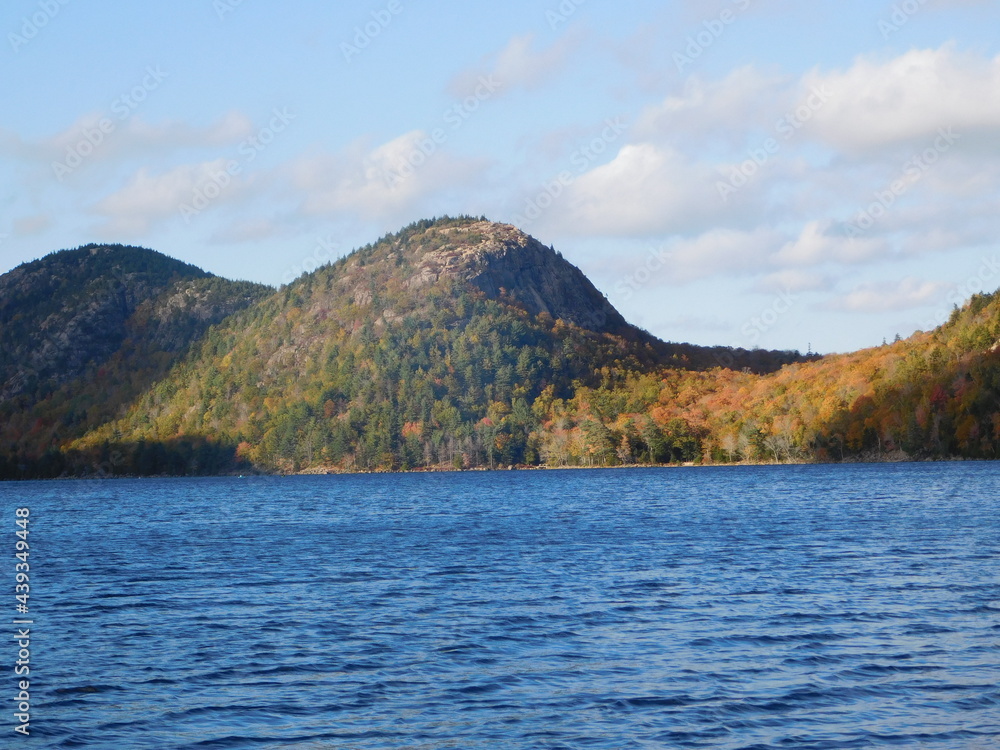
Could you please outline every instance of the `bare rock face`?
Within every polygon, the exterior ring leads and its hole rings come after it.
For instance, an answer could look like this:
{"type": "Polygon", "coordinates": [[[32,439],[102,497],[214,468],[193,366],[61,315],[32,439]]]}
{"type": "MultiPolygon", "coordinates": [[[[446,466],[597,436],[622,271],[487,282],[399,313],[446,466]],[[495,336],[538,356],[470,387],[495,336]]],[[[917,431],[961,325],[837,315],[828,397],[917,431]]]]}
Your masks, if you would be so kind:
{"type": "Polygon", "coordinates": [[[479,221],[457,226],[431,227],[422,235],[409,239],[410,250],[422,254],[416,262],[417,271],[407,282],[411,288],[418,288],[448,276],[467,281],[491,298],[520,306],[533,315],[544,314],[597,332],[621,332],[631,327],[581,271],[556,252],[511,225],[479,221]]]}

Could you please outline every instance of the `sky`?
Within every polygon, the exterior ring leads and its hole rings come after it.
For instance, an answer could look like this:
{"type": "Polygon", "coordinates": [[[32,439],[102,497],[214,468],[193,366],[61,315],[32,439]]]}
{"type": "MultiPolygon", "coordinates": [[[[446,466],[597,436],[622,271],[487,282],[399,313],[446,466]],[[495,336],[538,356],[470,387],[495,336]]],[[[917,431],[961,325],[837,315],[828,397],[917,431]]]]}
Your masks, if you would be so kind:
{"type": "Polygon", "coordinates": [[[580,267],[630,321],[669,341],[821,352],[856,350],[939,325],[968,295],[1000,288],[1000,4],[989,0],[657,0],[511,0],[507,2],[380,0],[350,3],[188,0],[160,3],[6,0],[0,20],[0,273],[59,249],[111,242],[146,246],[223,276],[279,285],[421,218],[467,214],[515,224],[580,267]]]}

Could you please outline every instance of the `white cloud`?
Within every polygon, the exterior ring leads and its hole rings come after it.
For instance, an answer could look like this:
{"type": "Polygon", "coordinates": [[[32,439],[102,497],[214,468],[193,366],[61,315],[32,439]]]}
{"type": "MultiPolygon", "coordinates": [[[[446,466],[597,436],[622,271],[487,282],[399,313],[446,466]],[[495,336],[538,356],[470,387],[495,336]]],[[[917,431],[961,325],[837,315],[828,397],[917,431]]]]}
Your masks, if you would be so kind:
{"type": "Polygon", "coordinates": [[[777,113],[793,104],[795,93],[789,85],[790,80],[788,76],[767,75],[752,66],[742,66],[718,81],[707,81],[697,76],[690,77],[685,83],[683,92],[668,97],[661,103],[648,108],[641,114],[634,130],[636,138],[649,140],[688,138],[703,139],[709,135],[720,136],[725,140],[742,143],[748,130],[754,128],[771,129],[778,117],[777,113]]]}
{"type": "Polygon", "coordinates": [[[52,161],[64,161],[71,150],[85,155],[82,163],[87,164],[119,158],[140,157],[147,161],[155,153],[168,153],[187,148],[219,148],[237,144],[253,132],[253,124],[244,114],[232,111],[205,127],[198,127],[179,121],[150,124],[137,115],[122,121],[105,113],[91,113],[82,117],[65,129],[49,137],[35,140],[24,140],[17,134],[7,131],[0,131],[0,153],[12,158],[38,162],[48,169],[52,161]]]}
{"type": "Polygon", "coordinates": [[[636,137],[646,140],[720,139],[740,148],[753,144],[759,130],[781,140],[791,131],[776,129],[780,120],[795,123],[795,135],[855,157],[890,146],[907,145],[911,148],[930,146],[940,129],[950,129],[967,141],[986,134],[992,141],[1000,137],[1000,57],[989,58],[969,52],[960,52],[952,43],[936,49],[912,50],[895,58],[859,57],[846,70],[825,71],[817,68],[797,77],[763,71],[753,66],[741,66],[719,80],[706,80],[694,75],[686,80],[682,91],[643,111],[634,130],[636,137]]]}
{"type": "Polygon", "coordinates": [[[480,84],[481,79],[494,80],[499,86],[499,94],[506,93],[517,88],[535,89],[545,83],[562,69],[581,41],[581,36],[572,33],[563,36],[549,47],[542,49],[536,49],[534,33],[513,37],[504,48],[497,53],[484,57],[479,63],[456,76],[449,84],[448,90],[451,95],[460,99],[471,95],[480,84]]]}
{"type": "Polygon", "coordinates": [[[625,145],[611,162],[597,167],[579,177],[555,203],[546,218],[568,233],[595,235],[639,236],[662,234],[679,234],[701,229],[726,219],[724,207],[715,185],[718,175],[715,169],[707,165],[694,163],[672,149],[647,143],[625,145]]]}
{"type": "Polygon", "coordinates": [[[829,291],[835,283],[830,274],[810,269],[828,264],[853,264],[885,258],[890,251],[889,244],[877,240],[861,241],[829,234],[833,227],[812,221],[796,236],[765,226],[750,230],[713,229],[689,238],[674,238],[655,251],[626,256],[615,260],[615,271],[626,278],[641,268],[650,269],[649,282],[655,284],[684,284],[701,279],[727,276],[758,277],[752,287],[755,292],[784,292],[829,291]]]}
{"type": "Polygon", "coordinates": [[[144,149],[155,148],[169,149],[184,148],[213,148],[237,143],[248,137],[256,131],[253,122],[242,112],[232,111],[205,127],[196,127],[180,121],[174,121],[153,125],[138,117],[133,117],[127,121],[123,134],[137,145],[144,149]]]}
{"type": "Polygon", "coordinates": [[[736,274],[753,275],[767,268],[769,255],[776,243],[780,242],[780,235],[772,230],[762,228],[749,232],[724,229],[711,230],[691,239],[678,240],[670,248],[666,274],[671,281],[682,282],[713,276],[736,274]]]}
{"type": "Polygon", "coordinates": [[[771,259],[780,266],[809,266],[827,263],[855,264],[886,257],[890,251],[890,247],[886,241],[880,238],[860,237],[851,237],[846,234],[835,233],[833,223],[829,221],[815,220],[806,223],[798,237],[786,243],[771,259]]]}
{"type": "Polygon", "coordinates": [[[831,289],[834,283],[833,279],[826,275],[814,272],[805,271],[800,269],[786,269],[768,274],[757,281],[753,286],[753,290],[768,293],[776,293],[784,291],[790,292],[827,291],[831,289]]]}
{"type": "Polygon", "coordinates": [[[797,78],[764,72],[747,65],[714,82],[691,77],[681,92],[642,112],[630,134],[634,141],[621,148],[616,158],[581,175],[548,219],[565,231],[617,236],[692,235],[720,227],[747,227],[763,219],[772,225],[799,222],[806,227],[802,236],[779,253],[778,263],[813,264],[827,260],[854,263],[877,257],[886,248],[874,239],[861,238],[852,243],[816,228],[840,212],[857,212],[870,203],[872,194],[898,179],[913,157],[934,149],[934,169],[920,171],[926,188],[907,196],[905,203],[914,208],[942,191],[970,193],[997,188],[995,155],[983,148],[966,170],[954,166],[968,140],[961,134],[936,146],[937,129],[956,123],[982,133],[993,127],[1000,136],[1000,98],[990,95],[1000,89],[1000,61],[956,53],[950,46],[939,50],[915,51],[882,63],[860,57],[848,71],[825,74],[815,70],[797,78]],[[752,166],[753,172],[722,204],[717,184],[729,180],[737,166],[752,166]],[[865,148],[909,144],[903,151],[865,148]]]}
{"type": "Polygon", "coordinates": [[[827,307],[850,312],[871,313],[903,310],[915,308],[934,303],[955,287],[952,283],[925,281],[910,276],[896,282],[878,282],[861,284],[846,295],[831,302],[827,307]]]}
{"type": "Polygon", "coordinates": [[[245,193],[248,183],[241,175],[231,175],[227,170],[232,161],[225,159],[218,159],[208,162],[181,165],[161,174],[155,175],[145,168],[140,169],[124,188],[99,201],[93,210],[109,219],[104,230],[115,233],[134,236],[144,234],[155,224],[170,218],[181,216],[181,208],[186,205],[200,211],[200,202],[196,203],[196,197],[200,194],[206,198],[206,209],[234,200],[245,193]]]}
{"type": "Polygon", "coordinates": [[[412,131],[369,150],[358,142],[336,156],[328,153],[298,158],[287,170],[293,187],[303,198],[302,209],[305,214],[322,215],[351,214],[366,219],[403,219],[430,202],[435,197],[451,191],[460,191],[478,180],[488,164],[483,160],[458,158],[447,153],[444,144],[436,144],[425,131],[412,131]]]}
{"type": "Polygon", "coordinates": [[[848,70],[825,73],[815,70],[803,78],[805,87],[825,87],[832,92],[829,100],[806,127],[813,135],[844,152],[852,154],[902,143],[921,142],[934,137],[939,130],[951,128],[960,135],[987,132],[1000,136],[1000,57],[989,59],[969,53],[959,53],[953,44],[936,49],[912,50],[896,58],[883,61],[870,57],[859,57],[848,70]]]}
{"type": "MultiPolygon", "coordinates": [[[[583,171],[540,217],[545,230],[564,236],[659,238],[669,257],[652,283],[679,283],[736,273],[756,277],[755,290],[830,291],[839,267],[870,265],[927,253],[951,252],[995,242],[1000,224],[995,208],[1000,182],[1000,159],[989,141],[1000,133],[1000,61],[946,47],[936,50],[916,50],[883,62],[860,57],[846,71],[785,77],[743,67],[714,82],[691,77],[683,91],[646,110],[627,134],[632,139],[608,162],[583,171]],[[751,176],[723,203],[717,187],[750,158],[761,160],[751,176]],[[847,226],[879,200],[878,219],[864,231],[850,231],[847,226]],[[935,143],[939,130],[954,123],[959,138],[935,143]]],[[[892,298],[894,306],[927,290],[905,288],[892,298]]],[[[862,304],[860,294],[850,298],[849,304],[862,304]]]]}
{"type": "Polygon", "coordinates": [[[986,247],[996,247],[997,239],[1000,234],[1000,217],[993,216],[991,221],[971,223],[967,226],[950,227],[946,223],[947,219],[942,219],[939,225],[930,224],[921,231],[919,226],[913,227],[912,235],[907,238],[902,250],[909,255],[956,251],[963,248],[986,247]]]}

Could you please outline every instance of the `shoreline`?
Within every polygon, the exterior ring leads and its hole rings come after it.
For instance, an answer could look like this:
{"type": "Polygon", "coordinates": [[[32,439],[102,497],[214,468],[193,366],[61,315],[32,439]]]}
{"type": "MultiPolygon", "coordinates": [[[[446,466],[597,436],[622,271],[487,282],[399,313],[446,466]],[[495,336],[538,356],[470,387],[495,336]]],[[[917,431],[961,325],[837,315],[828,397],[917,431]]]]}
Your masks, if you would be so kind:
{"type": "Polygon", "coordinates": [[[665,469],[788,466],[834,466],[839,465],[978,462],[1000,461],[1000,459],[982,459],[959,457],[926,459],[907,458],[887,458],[866,460],[818,461],[807,460],[770,462],[752,461],[721,463],[708,463],[692,462],[660,464],[635,464],[604,466],[579,466],[519,465],[499,466],[493,469],[482,467],[463,469],[443,466],[403,470],[335,470],[326,468],[286,472],[263,473],[256,476],[315,476],[385,474],[456,473],[505,473],[515,471],[580,471],[665,469]]]}
{"type": "Polygon", "coordinates": [[[92,481],[130,479],[254,478],[283,478],[307,476],[341,476],[376,475],[495,473],[542,471],[599,471],[620,470],[714,468],[862,465],[919,463],[923,464],[967,462],[984,463],[996,462],[1000,460],[959,457],[942,458],[888,458],[864,460],[860,459],[837,461],[804,461],[705,463],[691,462],[663,464],[634,464],[611,466],[571,466],[521,465],[487,468],[456,469],[452,467],[426,467],[404,470],[347,470],[324,467],[291,472],[267,472],[200,474],[163,474],[147,475],[129,474],[65,476],[45,478],[17,479],[1,479],[0,483],[59,481],[92,481]]]}

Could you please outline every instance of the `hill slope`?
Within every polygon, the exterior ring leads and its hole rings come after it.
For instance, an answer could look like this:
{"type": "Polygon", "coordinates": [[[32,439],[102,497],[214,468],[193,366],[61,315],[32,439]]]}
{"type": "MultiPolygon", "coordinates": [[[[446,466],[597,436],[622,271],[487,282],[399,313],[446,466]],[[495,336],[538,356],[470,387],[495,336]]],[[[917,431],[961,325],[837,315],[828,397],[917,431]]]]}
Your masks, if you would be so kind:
{"type": "MultiPolygon", "coordinates": [[[[113,444],[123,436],[147,446],[193,437],[213,439],[240,448],[240,456],[267,470],[297,470],[307,467],[376,469],[446,464],[452,466],[536,462],[539,457],[528,439],[537,422],[530,406],[546,391],[568,398],[577,385],[611,383],[630,372],[647,372],[663,366],[706,366],[714,360],[712,351],[693,346],[667,344],[628,324],[582,274],[553,251],[511,227],[472,219],[448,219],[419,223],[302,278],[208,333],[192,356],[135,404],[126,417],[92,432],[74,446],[92,450],[113,444]]],[[[754,353],[758,359],[796,356],[754,353]]]]}
{"type": "Polygon", "coordinates": [[[770,369],[800,359],[796,353],[746,352],[665,343],[628,324],[582,273],[553,251],[512,227],[469,218],[422,221],[300,279],[207,332],[186,360],[135,402],[125,417],[96,428],[72,445],[85,453],[99,452],[101,464],[118,451],[122,466],[141,467],[142,472],[177,471],[176,452],[163,446],[201,446],[185,458],[187,470],[203,471],[216,466],[221,447],[266,470],[299,470],[306,467],[349,468],[402,468],[426,465],[464,466],[537,462],[538,454],[529,438],[538,422],[530,406],[545,392],[568,398],[577,386],[610,384],[632,372],[648,372],[665,366],[707,368],[723,355],[739,359],[744,366],[770,369]]]}
{"type": "Polygon", "coordinates": [[[81,376],[90,367],[111,355],[127,337],[127,321],[141,303],[160,294],[172,284],[210,277],[204,271],[154,252],[133,247],[92,245],[73,250],[62,251],[16,268],[0,277],[0,399],[53,386],[81,376]]]}
{"type": "MultiPolygon", "coordinates": [[[[1000,303],[994,295],[977,296],[940,329],[890,346],[810,362],[793,352],[749,352],[666,343],[628,324],[582,273],[555,252],[510,226],[464,218],[419,222],[275,291],[206,277],[195,269],[165,266],[176,278],[158,275],[122,293],[120,271],[96,273],[95,287],[136,302],[108,320],[126,335],[83,361],[72,380],[36,377],[35,388],[0,401],[0,477],[101,473],[210,473],[222,471],[322,471],[492,467],[509,464],[598,465],[683,461],[842,460],[944,456],[996,457],[1000,434],[998,339],[1000,335],[1000,303]]],[[[4,313],[22,338],[52,312],[7,302],[4,313]]],[[[58,314],[72,320],[89,310],[71,285],[58,314]]]]}
{"type": "Polygon", "coordinates": [[[569,401],[548,403],[540,410],[539,451],[546,462],[557,465],[604,464],[676,460],[715,462],[840,461],[966,458],[1000,459],[1000,292],[974,296],[946,325],[893,344],[784,367],[780,372],[760,376],[728,370],[637,374],[613,388],[579,389],[569,401]]]}
{"type": "Polygon", "coordinates": [[[151,250],[133,247],[92,245],[73,250],[61,251],[0,276],[0,455],[6,453],[16,462],[30,461],[115,417],[121,405],[129,403],[163,375],[209,327],[272,291],[260,285],[225,280],[151,250]]]}

